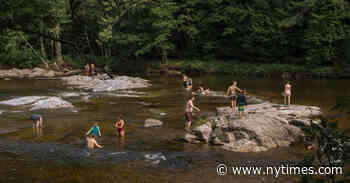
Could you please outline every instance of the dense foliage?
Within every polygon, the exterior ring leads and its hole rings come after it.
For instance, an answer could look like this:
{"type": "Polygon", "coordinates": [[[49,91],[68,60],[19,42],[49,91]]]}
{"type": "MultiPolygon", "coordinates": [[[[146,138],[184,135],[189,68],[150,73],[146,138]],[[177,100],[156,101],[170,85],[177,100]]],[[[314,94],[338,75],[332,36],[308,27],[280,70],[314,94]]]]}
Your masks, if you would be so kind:
{"type": "Polygon", "coordinates": [[[59,63],[72,60],[76,63],[81,63],[87,60],[98,60],[102,62],[111,64],[122,61],[161,60],[165,63],[168,59],[185,60],[234,60],[242,62],[265,63],[280,63],[312,66],[336,66],[340,68],[350,65],[350,2],[345,0],[18,0],[14,1],[3,1],[0,7],[0,64],[6,66],[29,67],[55,60],[59,63]]]}

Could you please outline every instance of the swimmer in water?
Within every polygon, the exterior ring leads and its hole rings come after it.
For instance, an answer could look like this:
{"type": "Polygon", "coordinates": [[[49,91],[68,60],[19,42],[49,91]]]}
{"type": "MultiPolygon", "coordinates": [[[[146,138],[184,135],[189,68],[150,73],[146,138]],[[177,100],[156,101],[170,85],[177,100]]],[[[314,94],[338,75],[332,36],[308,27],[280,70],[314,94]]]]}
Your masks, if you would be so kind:
{"type": "Polygon", "coordinates": [[[95,135],[93,134],[86,136],[87,147],[90,152],[93,151],[95,146],[99,148],[101,148],[104,146],[99,145],[96,140],[95,137],[95,135]]]}
{"type": "Polygon", "coordinates": [[[117,129],[116,134],[116,135],[120,137],[124,137],[125,131],[125,122],[122,118],[121,116],[117,118],[119,119],[115,122],[114,127],[117,129]]]}
{"type": "Polygon", "coordinates": [[[236,98],[237,100],[236,92],[237,94],[236,90],[240,92],[241,92],[241,88],[240,90],[237,86],[237,82],[235,81],[233,81],[231,86],[229,86],[229,88],[227,90],[226,96],[229,96],[231,100],[232,113],[235,114],[236,112],[236,98]]]}
{"type": "Polygon", "coordinates": [[[208,95],[210,91],[209,88],[205,89],[203,88],[205,87],[199,86],[198,90],[199,94],[204,95],[208,95]]]}

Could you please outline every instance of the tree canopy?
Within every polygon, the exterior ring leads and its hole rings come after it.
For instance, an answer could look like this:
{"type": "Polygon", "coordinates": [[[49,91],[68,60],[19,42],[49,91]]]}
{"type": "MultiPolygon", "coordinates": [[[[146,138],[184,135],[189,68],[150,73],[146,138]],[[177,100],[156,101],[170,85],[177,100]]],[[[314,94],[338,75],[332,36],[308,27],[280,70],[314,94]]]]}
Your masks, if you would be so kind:
{"type": "Polygon", "coordinates": [[[109,60],[135,61],[151,60],[184,59],[188,60],[195,59],[206,60],[210,59],[225,60],[238,60],[242,62],[267,63],[283,63],[313,66],[341,66],[350,65],[350,2],[343,0],[172,0],[18,0],[16,1],[4,1],[0,9],[0,64],[4,66],[30,67],[40,64],[44,60],[54,60],[61,61],[69,59],[78,62],[91,59],[102,58],[109,60]]]}

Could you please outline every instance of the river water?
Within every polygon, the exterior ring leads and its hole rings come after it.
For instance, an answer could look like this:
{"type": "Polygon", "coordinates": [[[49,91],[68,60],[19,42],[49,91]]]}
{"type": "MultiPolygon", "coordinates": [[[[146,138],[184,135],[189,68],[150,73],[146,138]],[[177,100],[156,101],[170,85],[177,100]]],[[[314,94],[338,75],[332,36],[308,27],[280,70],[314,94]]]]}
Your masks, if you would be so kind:
{"type": "MultiPolygon", "coordinates": [[[[270,177],[248,176],[217,176],[216,169],[217,162],[244,161],[296,161],[302,159],[307,152],[297,144],[289,148],[280,148],[261,153],[236,153],[224,151],[219,148],[202,144],[186,144],[179,140],[184,134],[184,105],[190,94],[182,89],[180,77],[154,76],[146,78],[151,81],[152,87],[134,90],[147,94],[136,97],[122,97],[110,94],[92,98],[89,102],[73,98],[67,99],[76,107],[78,112],[74,112],[61,110],[41,111],[45,119],[45,127],[41,133],[33,132],[28,116],[31,114],[23,107],[14,107],[0,106],[0,110],[11,111],[1,114],[0,123],[0,161],[0,182],[171,182],[220,182],[228,180],[232,182],[287,182],[297,180],[299,177],[282,176],[277,179],[270,177]],[[101,150],[97,150],[92,156],[79,158],[79,152],[84,156],[84,148],[83,135],[97,120],[101,128],[102,137],[97,140],[105,147],[101,150]],[[113,122],[121,114],[126,121],[126,139],[119,139],[114,136],[113,122]],[[163,127],[144,129],[142,124],[146,118],[159,119],[164,122],[163,127]],[[49,155],[56,152],[55,156],[49,155]]],[[[338,97],[350,95],[350,80],[309,79],[291,81],[293,94],[292,103],[298,104],[319,106],[324,114],[335,114],[331,109],[335,104],[338,97]]],[[[232,80],[237,80],[240,88],[244,88],[251,94],[273,102],[282,103],[281,93],[284,81],[280,79],[253,78],[237,78],[216,75],[216,76],[193,77],[194,86],[202,85],[216,91],[225,91],[232,80]]],[[[23,96],[56,96],[64,92],[77,92],[63,86],[59,80],[0,80],[0,100],[23,96]]],[[[216,107],[225,106],[230,102],[225,99],[201,96],[194,102],[201,109],[201,113],[194,117],[195,121],[194,125],[207,116],[214,115],[216,107]]],[[[343,116],[340,120],[340,128],[344,129],[350,127],[348,118],[343,116]]]]}

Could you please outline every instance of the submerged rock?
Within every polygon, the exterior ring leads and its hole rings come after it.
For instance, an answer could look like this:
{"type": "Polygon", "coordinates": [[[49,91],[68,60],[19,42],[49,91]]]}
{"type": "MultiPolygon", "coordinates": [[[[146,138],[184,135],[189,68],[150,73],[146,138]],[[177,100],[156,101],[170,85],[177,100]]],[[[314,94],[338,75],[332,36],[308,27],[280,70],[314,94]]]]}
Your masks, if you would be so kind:
{"type": "Polygon", "coordinates": [[[152,127],[157,127],[162,126],[163,122],[159,120],[155,119],[146,119],[144,125],[145,128],[152,127]]]}
{"type": "Polygon", "coordinates": [[[208,119],[208,122],[193,129],[193,134],[199,139],[207,143],[209,142],[215,145],[222,145],[222,148],[232,151],[241,152],[258,152],[268,150],[272,148],[289,146],[291,143],[295,142],[302,141],[304,134],[300,127],[310,125],[310,116],[316,116],[321,114],[320,108],[311,106],[294,105],[286,106],[266,102],[261,104],[247,105],[245,116],[242,120],[236,116],[232,116],[232,111],[230,107],[221,107],[217,108],[217,116],[208,119]]]}
{"type": "Polygon", "coordinates": [[[135,88],[141,88],[150,86],[150,85],[147,80],[135,77],[122,76],[114,77],[113,79],[101,78],[101,76],[80,76],[75,76],[65,77],[61,79],[66,82],[67,85],[71,85],[76,88],[84,89],[93,91],[94,92],[110,91],[126,89],[135,88]]]}

